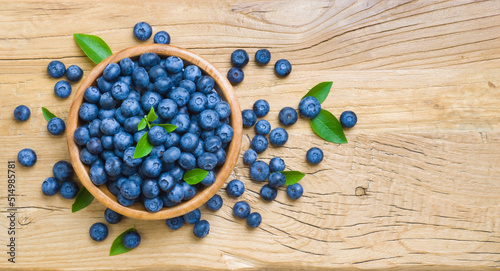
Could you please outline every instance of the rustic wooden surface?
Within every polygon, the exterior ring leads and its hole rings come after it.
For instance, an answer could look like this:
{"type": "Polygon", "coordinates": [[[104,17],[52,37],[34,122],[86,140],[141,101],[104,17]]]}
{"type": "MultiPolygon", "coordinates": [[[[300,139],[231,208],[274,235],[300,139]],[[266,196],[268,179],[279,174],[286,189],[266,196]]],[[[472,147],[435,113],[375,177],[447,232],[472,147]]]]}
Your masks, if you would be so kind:
{"type": "MultiPolygon", "coordinates": [[[[140,269],[144,270],[171,269],[343,269],[484,270],[500,268],[500,1],[306,1],[49,1],[22,1],[1,1],[0,16],[0,162],[1,166],[0,225],[1,269],[140,269]],[[116,51],[139,44],[132,36],[132,27],[138,20],[152,23],[154,31],[165,30],[170,33],[173,45],[190,49],[208,59],[224,73],[230,68],[229,55],[235,49],[244,47],[252,56],[258,48],[269,48],[272,53],[272,64],[258,68],[252,60],[245,69],[245,81],[235,88],[242,108],[249,108],[258,98],[266,98],[271,103],[270,123],[276,127],[278,111],[285,106],[296,106],[304,93],[318,82],[333,80],[333,91],[323,105],[337,116],[344,110],[354,110],[360,119],[356,127],[346,132],[349,145],[328,144],[314,135],[307,122],[301,119],[289,130],[290,138],[285,148],[271,148],[261,155],[265,161],[274,156],[284,157],[288,168],[308,173],[302,183],[306,194],[294,203],[281,190],[275,202],[265,204],[258,196],[260,185],[250,181],[241,157],[232,176],[244,180],[247,189],[242,198],[264,217],[261,227],[250,231],[243,221],[233,218],[230,207],[237,201],[220,192],[225,201],[222,209],[214,213],[202,208],[202,216],[212,224],[208,238],[196,240],[189,225],[174,233],[162,221],[142,221],[127,219],[111,227],[108,239],[98,244],[88,237],[88,229],[94,222],[103,222],[103,205],[97,202],[73,215],[70,209],[72,201],[42,195],[40,187],[55,162],[69,159],[65,137],[49,136],[40,109],[43,105],[65,120],[72,99],[55,98],[52,88],[56,81],[46,75],[46,65],[56,58],[68,65],[77,64],[87,73],[94,65],[85,57],[72,38],[74,32],[99,35],[116,51]],[[31,169],[16,167],[17,220],[15,265],[7,261],[7,160],[14,160],[19,150],[31,146],[38,154],[38,163],[31,169]],[[126,254],[109,257],[108,252],[114,237],[135,224],[143,239],[140,247],[126,254]],[[271,65],[280,58],[288,58],[293,65],[292,75],[282,80],[274,76],[271,65]],[[305,164],[305,151],[312,146],[320,146],[325,152],[325,159],[318,167],[305,164]],[[32,110],[32,118],[23,124],[14,122],[12,112],[17,104],[27,104],[32,110]]],[[[245,129],[241,155],[248,147],[254,131],[245,129]]]]}

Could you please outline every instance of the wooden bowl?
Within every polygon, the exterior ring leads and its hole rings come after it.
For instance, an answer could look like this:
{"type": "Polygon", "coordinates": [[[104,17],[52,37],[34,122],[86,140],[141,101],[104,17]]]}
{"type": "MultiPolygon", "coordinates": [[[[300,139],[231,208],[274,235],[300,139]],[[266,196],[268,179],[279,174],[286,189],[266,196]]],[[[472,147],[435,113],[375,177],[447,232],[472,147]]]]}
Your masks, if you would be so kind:
{"type": "Polygon", "coordinates": [[[221,187],[228,178],[238,159],[242,137],[242,119],[240,106],[231,85],[225,77],[209,62],[195,53],[169,45],[155,44],[149,44],[132,47],[121,51],[110,56],[97,65],[81,83],[74,97],[67,122],[67,139],[71,162],[81,182],[93,196],[107,207],[123,215],[133,218],[151,220],[173,218],[189,212],[199,207],[208,201],[221,187]],[[229,147],[225,164],[218,170],[215,182],[210,186],[198,191],[194,198],[170,208],[163,207],[159,212],[153,213],[148,212],[140,202],[129,207],[125,207],[118,203],[116,197],[108,190],[106,185],[96,187],[89,178],[89,167],[84,165],[80,160],[80,148],[74,141],[74,130],[81,125],[78,114],[80,106],[83,102],[84,91],[89,87],[96,84],[96,79],[101,76],[104,69],[109,63],[117,63],[124,58],[135,58],[146,52],[151,52],[163,56],[176,56],[199,67],[203,73],[212,76],[216,84],[215,88],[223,100],[227,101],[231,107],[231,125],[234,131],[234,135],[229,147]]]}

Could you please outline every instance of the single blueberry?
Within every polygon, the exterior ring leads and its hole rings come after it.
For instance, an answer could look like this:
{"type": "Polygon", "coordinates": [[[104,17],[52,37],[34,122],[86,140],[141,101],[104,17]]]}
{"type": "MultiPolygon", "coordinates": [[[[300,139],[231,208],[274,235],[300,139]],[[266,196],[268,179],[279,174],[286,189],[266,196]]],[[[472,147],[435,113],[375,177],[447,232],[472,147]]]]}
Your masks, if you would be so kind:
{"type": "Polygon", "coordinates": [[[132,72],[132,78],[135,85],[137,87],[143,88],[149,85],[150,82],[148,73],[147,72],[143,67],[135,67],[132,72]]]}
{"type": "Polygon", "coordinates": [[[117,106],[118,102],[116,99],[114,99],[111,92],[107,92],[102,94],[100,99],[99,101],[99,105],[100,105],[102,109],[113,109],[117,106]]]}
{"type": "Polygon", "coordinates": [[[126,100],[129,95],[130,91],[129,87],[125,82],[119,81],[115,83],[114,84],[111,90],[111,93],[114,99],[119,100],[126,100]]]}
{"type": "Polygon", "coordinates": [[[179,82],[179,87],[181,87],[189,91],[191,94],[195,92],[197,87],[195,83],[193,81],[189,80],[183,80],[179,82]]]}
{"type": "Polygon", "coordinates": [[[116,224],[120,222],[123,216],[120,214],[116,212],[111,209],[107,208],[104,213],[104,217],[107,223],[112,224],[116,224]]]}
{"type": "Polygon", "coordinates": [[[255,61],[260,65],[265,65],[269,63],[271,59],[271,54],[269,50],[265,49],[259,49],[255,54],[255,61]]]}
{"type": "Polygon", "coordinates": [[[193,155],[193,154],[187,152],[183,152],[180,157],[178,161],[179,166],[180,166],[187,171],[188,171],[196,167],[196,159],[193,155]]]}
{"type": "Polygon", "coordinates": [[[196,194],[196,188],[193,186],[192,186],[185,182],[184,182],[180,185],[182,185],[183,193],[183,200],[186,201],[187,201],[193,198],[196,194]]]}
{"type": "Polygon", "coordinates": [[[124,152],[123,161],[126,165],[131,167],[135,167],[139,166],[142,162],[142,158],[134,158],[135,148],[134,146],[130,146],[132,147],[128,147],[124,152]]]}
{"type": "Polygon", "coordinates": [[[102,121],[98,119],[95,119],[88,124],[89,133],[90,137],[101,137],[103,134],[100,129],[100,128],[102,121]]]}
{"type": "Polygon", "coordinates": [[[141,187],[135,182],[129,179],[123,182],[120,188],[120,191],[121,195],[127,199],[128,199],[132,200],[138,197],[141,193],[141,187]]]}
{"type": "Polygon", "coordinates": [[[290,126],[296,123],[298,119],[298,115],[295,109],[294,109],[290,107],[285,107],[279,111],[279,120],[282,125],[286,126],[290,126]]]}
{"type": "Polygon", "coordinates": [[[102,241],[106,239],[108,235],[108,229],[106,225],[102,223],[95,223],[90,227],[89,232],[90,236],[94,241],[98,241],[98,242],[102,241]]]}
{"type": "Polygon", "coordinates": [[[213,211],[217,211],[218,210],[222,207],[223,204],[223,200],[221,196],[217,194],[216,193],[213,197],[208,200],[206,204],[207,208],[213,211]]]}
{"type": "Polygon", "coordinates": [[[227,155],[224,149],[220,148],[216,153],[215,151],[215,154],[217,158],[217,162],[216,166],[220,166],[224,164],[226,162],[227,156],[227,155]]]}
{"type": "Polygon", "coordinates": [[[167,97],[173,100],[177,103],[178,107],[182,107],[188,104],[188,103],[190,99],[190,94],[186,89],[179,87],[178,87],[174,89],[167,94],[167,97]]]}
{"type": "Polygon", "coordinates": [[[87,165],[91,165],[97,160],[98,156],[90,153],[86,148],[83,148],[80,152],[80,159],[83,164],[87,165]]]}
{"type": "Polygon", "coordinates": [[[257,152],[251,148],[244,153],[244,163],[247,165],[252,165],[257,159],[257,152]]]}
{"type": "Polygon", "coordinates": [[[58,161],[58,162],[54,164],[52,169],[53,175],[57,180],[62,181],[69,179],[73,176],[74,172],[72,165],[69,162],[65,161],[58,161]]]}
{"type": "Polygon", "coordinates": [[[103,77],[106,81],[111,82],[119,78],[121,72],[121,68],[119,64],[115,63],[109,63],[105,68],[103,72],[103,77]]]}
{"type": "Polygon", "coordinates": [[[156,80],[154,84],[155,91],[162,95],[166,95],[172,88],[174,85],[174,83],[170,77],[166,76],[164,77],[162,77],[156,80]]]}
{"type": "Polygon", "coordinates": [[[207,94],[211,93],[214,88],[215,82],[213,78],[207,75],[203,75],[196,83],[197,91],[203,93],[203,94],[207,94]]]}
{"type": "Polygon", "coordinates": [[[153,213],[160,211],[163,206],[163,202],[159,197],[155,197],[153,198],[146,198],[144,201],[144,206],[146,210],[147,211],[153,213]]]}
{"type": "Polygon", "coordinates": [[[262,217],[259,212],[254,212],[249,214],[246,220],[247,224],[250,228],[254,228],[258,227],[261,223],[262,219],[262,217]]]}
{"type": "Polygon", "coordinates": [[[288,138],[288,134],[284,128],[279,127],[277,128],[276,128],[271,131],[269,136],[270,140],[271,143],[276,146],[281,146],[285,144],[287,142],[288,138]]]}
{"type": "MultiPolygon", "coordinates": [[[[172,132],[167,134],[167,139],[165,142],[165,147],[168,148],[174,146],[178,146],[180,141],[180,137],[178,133],[172,132]]],[[[174,124],[173,120],[172,123],[173,124],[174,124]]]]}
{"type": "Polygon", "coordinates": [[[244,201],[238,201],[240,202],[236,202],[233,208],[233,215],[237,217],[238,218],[247,218],[251,211],[251,209],[248,203],[244,201]]]}
{"type": "Polygon", "coordinates": [[[54,60],[49,63],[47,67],[47,71],[49,75],[50,76],[54,78],[59,78],[65,75],[66,69],[65,65],[60,61],[54,60]]]}
{"type": "Polygon", "coordinates": [[[83,102],[85,103],[82,103],[79,109],[79,116],[83,121],[90,122],[98,117],[98,108],[95,104],[87,103],[83,102]]]}
{"type": "Polygon", "coordinates": [[[352,111],[345,111],[341,114],[340,118],[340,122],[343,128],[352,128],[357,122],[357,118],[356,114],[352,111]]]}
{"type": "Polygon", "coordinates": [[[242,69],[237,67],[233,67],[228,71],[227,76],[227,77],[229,81],[232,85],[236,85],[242,82],[244,78],[244,73],[242,69]]]}
{"type": "Polygon", "coordinates": [[[270,106],[268,102],[266,100],[260,99],[261,100],[257,100],[253,105],[253,110],[255,113],[257,117],[262,117],[266,116],[269,112],[270,110],[270,106]]]}
{"type": "Polygon", "coordinates": [[[216,111],[210,109],[206,109],[200,113],[199,119],[199,123],[200,127],[204,130],[213,130],[217,128],[220,125],[219,116],[216,111]]]}
{"type": "MultiPolygon", "coordinates": [[[[224,144],[228,143],[232,140],[234,132],[233,131],[232,127],[227,124],[221,124],[215,131],[215,135],[219,137],[220,138],[222,143],[224,144]]],[[[224,146],[221,147],[224,148],[224,146]]]]}
{"type": "Polygon", "coordinates": [[[91,137],[93,138],[90,138],[86,145],[86,147],[89,152],[93,154],[98,154],[102,152],[103,150],[102,142],[101,142],[100,138],[96,137],[91,137]]]}
{"type": "Polygon", "coordinates": [[[182,179],[184,175],[184,171],[180,166],[176,165],[175,165],[168,171],[176,182],[178,182],[182,179]]]}
{"type": "Polygon", "coordinates": [[[246,109],[242,111],[242,117],[243,127],[247,128],[252,126],[256,123],[257,119],[257,117],[254,111],[249,109],[246,109]]]}
{"type": "Polygon", "coordinates": [[[194,225],[193,229],[193,233],[196,237],[200,238],[204,238],[207,234],[208,235],[210,228],[209,222],[206,220],[200,220],[194,225]]]}
{"type": "Polygon", "coordinates": [[[209,171],[213,170],[217,164],[218,160],[216,155],[212,153],[205,152],[197,158],[197,164],[199,168],[209,171]]]}
{"type": "Polygon", "coordinates": [[[192,94],[189,101],[187,105],[189,110],[194,113],[199,113],[206,109],[207,102],[207,98],[205,94],[198,92],[196,92],[192,94]]]}
{"type": "Polygon", "coordinates": [[[157,146],[162,144],[166,141],[167,137],[167,132],[163,127],[159,126],[152,126],[148,133],[148,140],[153,146],[157,146]]]}
{"type": "Polygon", "coordinates": [[[84,126],[79,126],[81,127],[76,128],[74,134],[74,139],[75,143],[81,146],[85,145],[88,141],[90,138],[89,130],[88,128],[84,126]]]}
{"type": "Polygon", "coordinates": [[[220,138],[217,136],[210,136],[212,137],[208,137],[204,142],[204,149],[205,151],[214,153],[218,151],[222,146],[222,142],[220,138]]]}
{"type": "Polygon", "coordinates": [[[236,197],[235,198],[239,197],[244,193],[245,189],[243,182],[237,179],[232,179],[234,180],[230,181],[226,187],[227,194],[232,197],[236,197]]]}
{"type": "Polygon", "coordinates": [[[133,61],[129,58],[123,58],[120,62],[119,64],[121,69],[121,74],[125,76],[130,76],[132,73],[135,65],[133,61]]]}
{"type": "Polygon", "coordinates": [[[117,197],[117,199],[118,203],[119,203],[123,206],[128,207],[132,205],[135,201],[135,199],[128,199],[124,197],[120,192],[117,197]]]}
{"type": "Polygon", "coordinates": [[[110,135],[110,136],[114,135],[119,132],[120,128],[120,124],[113,118],[110,118],[102,120],[99,126],[99,130],[105,135],[110,135]]]}
{"type": "Polygon", "coordinates": [[[70,83],[64,80],[61,80],[56,83],[54,87],[54,91],[57,97],[58,96],[60,98],[66,98],[71,94],[72,90],[70,83]]]}
{"type": "Polygon", "coordinates": [[[174,146],[172,146],[165,151],[162,157],[163,162],[167,163],[168,164],[174,163],[176,161],[180,158],[181,152],[179,148],[174,146]]]}
{"type": "Polygon", "coordinates": [[[128,133],[135,134],[138,130],[138,125],[142,120],[144,118],[137,116],[133,116],[129,118],[126,118],[123,123],[123,129],[128,133]]]}
{"type": "Polygon", "coordinates": [[[159,176],[161,172],[162,166],[161,161],[156,157],[148,157],[143,161],[142,165],[142,169],[145,176],[149,178],[155,178],[159,176]]]}
{"type": "Polygon", "coordinates": [[[175,184],[173,188],[169,191],[167,195],[168,199],[172,201],[173,202],[177,203],[182,201],[184,194],[184,192],[181,185],[179,184],[175,184]]]}
{"type": "Polygon", "coordinates": [[[167,172],[165,172],[160,175],[158,179],[158,186],[161,190],[166,192],[171,190],[174,187],[175,183],[175,182],[172,176],[167,172]]]}
{"type": "Polygon", "coordinates": [[[138,100],[132,99],[127,98],[127,99],[123,101],[119,109],[120,112],[123,117],[128,118],[137,115],[140,111],[140,105],[138,100]]]}
{"type": "Polygon", "coordinates": [[[101,138],[101,143],[104,149],[109,150],[113,149],[114,147],[113,141],[113,137],[111,136],[103,135],[101,138]]]}
{"type": "Polygon", "coordinates": [[[98,112],[98,119],[100,119],[102,120],[106,118],[114,118],[116,110],[117,109],[112,109],[108,110],[104,109],[99,109],[98,112]]]}
{"type": "Polygon", "coordinates": [[[111,157],[105,161],[105,165],[104,168],[106,172],[107,175],[112,176],[117,176],[121,174],[122,166],[122,161],[120,158],[116,157],[111,157]]]}
{"type": "Polygon", "coordinates": [[[79,187],[78,187],[77,183],[71,180],[67,180],[63,182],[62,181],[59,191],[62,197],[66,199],[71,199],[75,198],[79,191],[79,187]]]}
{"type": "Polygon", "coordinates": [[[58,180],[52,177],[48,177],[50,178],[46,178],[42,184],[42,191],[44,195],[48,196],[52,196],[56,194],[59,191],[60,185],[58,180]]]}
{"type": "Polygon", "coordinates": [[[320,113],[321,109],[321,105],[317,99],[318,98],[316,98],[312,96],[308,96],[301,100],[299,104],[299,111],[300,115],[306,118],[312,119],[314,118],[320,113]]]}
{"type": "Polygon", "coordinates": [[[140,102],[143,110],[146,112],[149,112],[151,108],[152,106],[156,112],[157,108],[157,107],[161,100],[162,100],[161,95],[155,92],[150,91],[146,91],[141,98],[140,102]]]}
{"type": "Polygon", "coordinates": [[[178,108],[177,104],[174,100],[170,99],[164,99],[160,101],[161,102],[157,105],[157,109],[158,108],[156,113],[162,118],[166,120],[170,120],[176,116],[178,112],[178,108]]]}
{"type": "Polygon", "coordinates": [[[221,101],[220,95],[215,91],[214,91],[207,95],[207,109],[214,109],[218,103],[222,102],[221,101]]]}
{"type": "Polygon", "coordinates": [[[208,131],[202,131],[200,137],[200,139],[205,140],[209,137],[212,136],[216,135],[215,134],[215,130],[212,130],[208,131]]]}
{"type": "Polygon", "coordinates": [[[144,22],[139,22],[134,26],[133,33],[136,38],[142,41],[144,41],[150,38],[152,34],[152,28],[148,23],[144,22]]]}
{"type": "Polygon", "coordinates": [[[295,184],[287,186],[287,189],[286,189],[288,197],[294,200],[298,199],[299,198],[303,195],[303,188],[299,183],[295,183],[295,184]]]}
{"type": "Polygon", "coordinates": [[[23,122],[29,119],[31,114],[30,110],[27,106],[23,105],[18,105],[14,110],[14,117],[19,121],[23,122]]]}
{"type": "Polygon", "coordinates": [[[265,151],[267,149],[268,145],[269,144],[267,138],[264,136],[259,134],[254,136],[251,142],[251,148],[257,152],[257,153],[261,153],[265,151]]]}
{"type": "Polygon", "coordinates": [[[286,182],[286,177],[283,173],[279,172],[273,172],[269,175],[268,182],[269,186],[276,188],[283,186],[286,182]]]}
{"type": "Polygon", "coordinates": [[[151,151],[149,155],[149,156],[154,157],[156,157],[161,158],[165,150],[165,146],[163,145],[157,145],[159,146],[154,146],[151,151]]]}
{"type": "Polygon", "coordinates": [[[114,82],[110,82],[106,81],[102,76],[97,79],[97,85],[101,93],[109,92],[110,91],[112,87],[114,82]]]}
{"type": "Polygon", "coordinates": [[[183,60],[176,56],[171,56],[165,59],[165,68],[168,72],[172,74],[176,74],[182,71],[182,69],[184,66],[183,60]]]}
{"type": "Polygon", "coordinates": [[[261,188],[260,192],[261,198],[265,200],[266,201],[271,201],[275,199],[277,195],[277,189],[272,187],[268,184],[266,184],[261,188]]]}
{"type": "MultiPolygon", "coordinates": [[[[117,122],[121,124],[121,125],[125,123],[126,117],[122,115],[121,108],[117,108],[115,111],[115,113],[114,117],[117,121],[117,122]]],[[[139,111],[140,113],[140,110],[139,111]]]]}
{"type": "Polygon", "coordinates": [[[259,160],[255,162],[250,166],[250,176],[252,180],[262,182],[266,180],[268,178],[270,171],[268,164],[262,161],[259,160]]]}
{"type": "Polygon", "coordinates": [[[221,120],[229,117],[231,113],[231,109],[229,103],[228,103],[225,101],[220,101],[214,108],[214,110],[218,113],[221,120]]]}
{"type": "MultiPolygon", "coordinates": [[[[148,72],[148,75],[150,79],[150,80],[153,84],[158,80],[162,78],[168,78],[165,69],[160,65],[155,65],[157,66],[153,66],[148,72]]],[[[172,80],[169,77],[170,81],[172,80]]],[[[173,81],[172,84],[173,86],[173,81]]],[[[155,88],[156,90],[156,85],[155,88]]]]}
{"type": "Polygon", "coordinates": [[[315,146],[307,151],[306,158],[309,163],[314,164],[319,164],[323,159],[323,151],[315,146]]]}
{"type": "Polygon", "coordinates": [[[289,61],[285,59],[279,59],[275,64],[274,69],[276,74],[280,77],[285,77],[289,75],[291,73],[292,67],[289,61]]]}
{"type": "Polygon", "coordinates": [[[84,97],[85,101],[89,102],[94,104],[99,102],[101,94],[98,88],[94,86],[91,86],[87,88],[84,93],[84,97]]]}
{"type": "Polygon", "coordinates": [[[284,160],[279,157],[275,157],[271,159],[269,163],[270,170],[271,172],[284,171],[285,167],[285,163],[284,160]]]}
{"type": "Polygon", "coordinates": [[[180,139],[180,145],[181,149],[187,152],[190,152],[195,150],[198,145],[198,143],[199,137],[192,133],[185,133],[180,139]]]}
{"type": "Polygon", "coordinates": [[[178,216],[180,217],[175,217],[170,219],[166,219],[166,225],[172,230],[176,230],[180,229],[183,225],[184,224],[184,220],[182,216],[178,216]]]}
{"type": "Polygon", "coordinates": [[[170,44],[170,35],[165,31],[158,31],[154,36],[154,43],[161,44],[170,44]]]}
{"type": "Polygon", "coordinates": [[[196,209],[184,215],[183,216],[184,222],[186,222],[188,224],[194,224],[199,221],[201,217],[201,213],[199,209],[196,209]]]}
{"type": "Polygon", "coordinates": [[[249,61],[249,56],[247,52],[245,50],[241,49],[236,49],[238,50],[233,51],[231,55],[231,62],[233,66],[237,67],[242,68],[247,65],[247,64],[249,61]]]}
{"type": "Polygon", "coordinates": [[[57,117],[54,117],[48,122],[47,127],[48,132],[53,135],[58,135],[62,134],[65,130],[66,126],[63,120],[57,117]]]}
{"type": "Polygon", "coordinates": [[[262,119],[258,121],[257,122],[255,125],[255,131],[257,135],[263,135],[263,136],[268,134],[269,133],[271,129],[271,125],[270,124],[267,120],[262,119]]]}
{"type": "MultiPolygon", "coordinates": [[[[103,166],[99,164],[93,164],[90,169],[89,173],[89,177],[93,184],[97,186],[104,185],[107,181],[108,177],[105,170],[103,166]]],[[[113,159],[113,158],[118,159],[120,158],[114,157],[113,157],[105,161],[107,161],[113,159]]]]}
{"type": "Polygon", "coordinates": [[[128,232],[123,236],[122,241],[123,245],[128,248],[130,249],[134,249],[135,248],[140,244],[141,238],[138,232],[134,230],[129,232],[128,232]]]}
{"type": "Polygon", "coordinates": [[[193,65],[190,65],[184,68],[183,77],[184,79],[193,81],[195,83],[199,82],[198,81],[202,76],[201,70],[197,66],[193,65]]]}

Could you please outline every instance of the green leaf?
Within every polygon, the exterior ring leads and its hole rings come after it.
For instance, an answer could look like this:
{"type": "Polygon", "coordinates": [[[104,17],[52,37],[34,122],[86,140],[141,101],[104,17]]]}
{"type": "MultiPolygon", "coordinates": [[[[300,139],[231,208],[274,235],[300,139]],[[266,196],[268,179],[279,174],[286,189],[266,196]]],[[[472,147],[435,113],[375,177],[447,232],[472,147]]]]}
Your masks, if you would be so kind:
{"type": "Polygon", "coordinates": [[[110,250],[110,256],[118,255],[130,251],[131,249],[124,246],[123,241],[123,236],[127,233],[132,231],[136,231],[136,229],[135,228],[131,228],[125,231],[121,234],[114,240],[110,250]]]}
{"type": "Polygon", "coordinates": [[[111,55],[113,54],[110,48],[100,37],[93,35],[74,33],[74,37],[76,41],[80,47],[84,52],[93,62],[97,64],[111,55]]]}
{"type": "Polygon", "coordinates": [[[41,107],[44,117],[47,121],[50,121],[51,119],[57,117],[47,109],[45,107],[41,107]]]}
{"type": "Polygon", "coordinates": [[[173,132],[177,127],[177,126],[170,124],[153,124],[150,126],[160,126],[164,128],[168,133],[173,132]]]}
{"type": "Polygon", "coordinates": [[[140,139],[137,144],[135,150],[133,158],[135,158],[133,159],[141,158],[147,155],[152,151],[153,147],[153,146],[148,140],[148,132],[146,132],[140,139]]]}
{"type": "Polygon", "coordinates": [[[157,115],[156,115],[153,107],[152,106],[147,116],[147,121],[150,123],[156,120],[157,119],[157,115]]]}
{"type": "Polygon", "coordinates": [[[316,134],[327,141],[335,143],[348,143],[344,133],[341,125],[337,118],[330,112],[324,109],[322,109],[317,117],[316,117],[310,121],[313,129],[316,134]]]}
{"type": "Polygon", "coordinates": [[[286,179],[286,181],[285,185],[291,185],[296,183],[300,181],[305,175],[305,174],[299,171],[281,171],[281,173],[285,175],[286,179]]]}
{"type": "Polygon", "coordinates": [[[147,122],[146,124],[146,119],[144,118],[139,122],[138,127],[138,131],[143,130],[145,127],[146,129],[147,122]]]}
{"type": "Polygon", "coordinates": [[[321,103],[326,99],[329,93],[332,86],[333,82],[322,82],[313,87],[302,99],[309,96],[313,96],[314,97],[321,103]]]}
{"type": "Polygon", "coordinates": [[[207,171],[199,168],[195,168],[185,173],[183,178],[187,184],[194,185],[199,183],[210,173],[207,171]]]}
{"type": "Polygon", "coordinates": [[[72,206],[72,213],[76,212],[90,205],[94,198],[94,196],[83,186],[78,193],[72,206]]]}

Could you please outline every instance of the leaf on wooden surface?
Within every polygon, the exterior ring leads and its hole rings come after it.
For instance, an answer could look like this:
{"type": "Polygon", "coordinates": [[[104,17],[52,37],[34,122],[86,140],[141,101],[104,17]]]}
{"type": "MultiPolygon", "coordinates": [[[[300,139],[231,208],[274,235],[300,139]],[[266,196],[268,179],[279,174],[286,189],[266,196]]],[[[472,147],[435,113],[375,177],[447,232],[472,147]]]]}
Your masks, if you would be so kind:
{"type": "Polygon", "coordinates": [[[44,118],[48,121],[52,120],[51,119],[56,117],[56,115],[55,115],[46,108],[45,107],[41,107],[44,118]]]}
{"type": "Polygon", "coordinates": [[[75,33],[74,38],[80,47],[84,52],[93,62],[97,64],[111,55],[113,54],[109,46],[98,36],[85,34],[75,33]]]}
{"type": "Polygon", "coordinates": [[[92,203],[94,196],[87,190],[85,186],[83,186],[78,193],[72,206],[72,213],[76,212],[82,209],[83,209],[92,203]]]}
{"type": "Polygon", "coordinates": [[[331,113],[325,109],[321,109],[319,115],[310,121],[312,127],[315,133],[319,136],[327,141],[334,143],[338,143],[342,144],[347,143],[347,140],[344,133],[341,125],[337,118],[331,113]]]}

